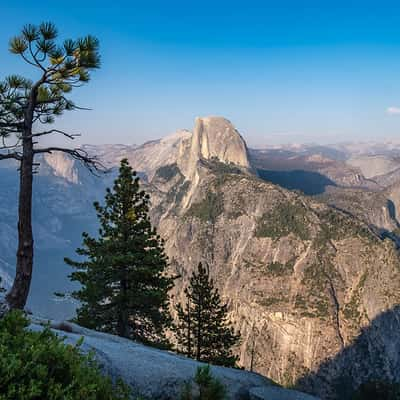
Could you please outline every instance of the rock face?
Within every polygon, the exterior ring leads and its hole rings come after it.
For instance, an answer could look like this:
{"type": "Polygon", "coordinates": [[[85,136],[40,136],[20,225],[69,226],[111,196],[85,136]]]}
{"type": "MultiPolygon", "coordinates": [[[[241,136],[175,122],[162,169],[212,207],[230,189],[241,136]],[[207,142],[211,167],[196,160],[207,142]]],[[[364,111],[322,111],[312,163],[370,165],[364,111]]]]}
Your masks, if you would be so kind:
{"type": "MultiPolygon", "coordinates": [[[[224,172],[224,166],[202,166],[200,183],[196,188],[189,206],[179,202],[180,190],[185,190],[183,178],[172,178],[176,183],[167,193],[153,213],[161,234],[166,240],[166,248],[174,271],[183,277],[176,284],[174,301],[182,300],[181,295],[191,273],[199,261],[207,262],[225,300],[229,303],[231,319],[242,335],[242,343],[237,350],[241,365],[249,369],[251,362],[257,371],[283,384],[294,384],[302,376],[317,370],[322,363],[352,343],[364,327],[384,310],[388,310],[400,301],[397,284],[400,277],[399,258],[393,243],[388,240],[382,241],[361,222],[329,207],[262,181],[256,178],[238,173],[224,172]]],[[[326,398],[331,396],[328,377],[324,386],[320,386],[315,393],[326,398]]]]}
{"type": "Polygon", "coordinates": [[[388,188],[387,192],[389,198],[393,205],[393,213],[399,224],[400,222],[400,178],[397,183],[388,188]]]}
{"type": "Polygon", "coordinates": [[[342,188],[329,188],[325,194],[320,197],[320,199],[337,208],[345,211],[355,217],[366,222],[376,233],[383,237],[388,236],[393,237],[394,240],[400,243],[399,239],[396,237],[399,226],[399,217],[398,213],[399,207],[398,199],[400,199],[396,194],[396,187],[392,187],[390,190],[382,192],[375,192],[358,189],[342,188]]]}
{"type": "Polygon", "coordinates": [[[177,163],[180,169],[186,178],[192,180],[196,174],[199,161],[204,160],[212,160],[214,159],[226,164],[232,164],[245,169],[250,169],[250,163],[248,159],[246,144],[241,136],[231,123],[231,122],[221,117],[208,117],[206,118],[197,118],[195,122],[195,126],[193,134],[190,138],[181,144],[177,163]]]}
{"type": "Polygon", "coordinates": [[[249,400],[313,400],[317,399],[312,396],[306,395],[302,393],[290,390],[282,391],[282,389],[275,387],[268,388],[260,387],[250,389],[249,394],[249,400]]]}
{"type": "Polygon", "coordinates": [[[400,163],[398,159],[391,157],[380,155],[366,155],[352,158],[347,161],[348,164],[353,166],[359,168],[363,174],[367,178],[372,178],[388,174],[394,171],[400,167],[400,163]]]}
{"type": "MultiPolygon", "coordinates": [[[[89,330],[73,324],[63,322],[62,324],[53,322],[51,326],[56,333],[63,337],[66,343],[75,344],[83,336],[82,350],[86,352],[93,351],[103,370],[114,379],[121,378],[131,387],[134,395],[138,395],[153,399],[164,400],[174,400],[178,399],[185,383],[192,382],[197,369],[202,364],[190,359],[172,353],[151,348],[123,338],[89,330]]],[[[268,400],[319,400],[301,393],[272,386],[273,382],[268,379],[257,374],[244,371],[213,366],[210,372],[226,386],[229,400],[242,400],[247,399],[268,400]],[[251,397],[249,392],[256,393],[256,397],[251,397]]],[[[41,323],[47,322],[42,320],[34,319],[31,330],[42,330],[41,323]]]]}
{"type": "MultiPolygon", "coordinates": [[[[171,261],[171,269],[183,278],[175,283],[174,302],[181,301],[183,290],[191,273],[200,261],[207,262],[224,298],[229,304],[231,318],[243,339],[237,351],[242,366],[248,369],[251,363],[257,371],[284,385],[296,384],[326,399],[336,398],[336,381],[343,368],[324,376],[324,385],[314,385],[320,366],[349,346],[368,325],[383,312],[388,311],[400,301],[397,285],[400,274],[400,260],[393,241],[381,239],[361,218],[301,195],[263,181],[254,175],[243,172],[243,161],[224,163],[201,152],[201,141],[197,140],[194,146],[195,154],[186,154],[186,160],[197,159],[194,173],[188,173],[187,164],[177,162],[159,169],[151,182],[152,198],[154,202],[153,218],[166,242],[166,249],[171,261]]],[[[359,381],[349,379],[349,391],[355,389],[359,381]]],[[[372,344],[370,350],[372,355],[379,350],[372,344]]],[[[381,378],[385,378],[387,373],[381,370],[381,378]]]]}
{"type": "Polygon", "coordinates": [[[137,148],[132,152],[127,155],[128,160],[135,170],[145,172],[150,180],[153,176],[158,167],[176,162],[178,155],[181,143],[192,136],[192,132],[185,130],[181,130],[160,140],[148,142],[137,148]]]}
{"type": "MultiPolygon", "coordinates": [[[[396,230],[400,199],[396,184],[385,192],[381,192],[378,184],[368,180],[353,168],[341,169],[347,153],[340,151],[334,161],[308,153],[293,155],[292,150],[284,156],[292,162],[291,167],[312,166],[297,177],[309,183],[308,179],[316,179],[317,189],[312,194],[319,194],[332,185],[338,192],[325,198],[308,197],[263,180],[253,172],[268,164],[271,153],[251,152],[250,157],[245,142],[229,121],[219,117],[198,118],[193,132],[182,131],[170,137],[133,148],[113,148],[109,166],[127,156],[136,169],[148,177],[145,189],[151,193],[152,203],[151,216],[166,244],[172,272],[183,278],[176,281],[173,302],[181,301],[183,290],[191,273],[200,261],[207,262],[222,295],[229,305],[230,316],[235,327],[241,332],[242,342],[236,350],[242,366],[249,369],[250,364],[259,372],[282,384],[297,385],[325,399],[338,398],[337,383],[345,376],[346,387],[350,393],[362,381],[372,376],[381,379],[400,379],[397,359],[391,353],[400,353],[399,340],[392,336],[381,343],[375,338],[384,336],[384,331],[390,325],[383,317],[400,302],[398,287],[400,275],[399,254],[390,235],[384,240],[379,229],[396,230]],[[362,364],[360,354],[377,363],[362,364]],[[374,332],[374,336],[359,338],[365,331],[374,332]],[[385,202],[390,197],[394,209],[385,202]],[[371,183],[369,191],[364,188],[371,183]]],[[[75,166],[61,165],[57,162],[51,169],[48,163],[35,181],[35,207],[37,262],[40,267],[34,277],[33,295],[55,292],[46,286],[61,273],[53,267],[58,265],[49,254],[56,253],[60,260],[78,245],[82,231],[94,226],[95,217],[90,202],[103,197],[105,182],[94,181],[75,166]],[[42,250],[50,246],[50,253],[42,250]],[[78,181],[72,172],[77,171],[78,181]]],[[[15,195],[15,182],[8,184],[9,175],[0,171],[2,182],[8,189],[0,193],[1,204],[12,204],[0,209],[0,238],[8,237],[15,222],[15,201],[10,201],[10,194],[15,195]]],[[[1,259],[10,250],[2,245],[1,259]]],[[[324,148],[324,153],[335,155],[324,148]]]]}

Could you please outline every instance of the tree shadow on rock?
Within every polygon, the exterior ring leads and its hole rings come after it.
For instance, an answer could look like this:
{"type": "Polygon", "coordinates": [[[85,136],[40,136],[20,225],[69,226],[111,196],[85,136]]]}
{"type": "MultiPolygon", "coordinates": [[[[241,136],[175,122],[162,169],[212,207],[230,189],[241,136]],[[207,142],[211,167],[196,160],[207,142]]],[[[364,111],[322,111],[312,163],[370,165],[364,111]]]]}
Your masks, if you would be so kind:
{"type": "MultiPolygon", "coordinates": [[[[318,370],[299,379],[296,384],[296,388],[305,392],[318,396],[323,399],[352,400],[355,392],[360,386],[369,382],[377,382],[388,385],[400,382],[400,305],[384,312],[375,318],[368,327],[364,328],[356,339],[333,358],[322,363],[318,370]]],[[[399,397],[379,396],[379,400],[397,398],[399,397]]]]}

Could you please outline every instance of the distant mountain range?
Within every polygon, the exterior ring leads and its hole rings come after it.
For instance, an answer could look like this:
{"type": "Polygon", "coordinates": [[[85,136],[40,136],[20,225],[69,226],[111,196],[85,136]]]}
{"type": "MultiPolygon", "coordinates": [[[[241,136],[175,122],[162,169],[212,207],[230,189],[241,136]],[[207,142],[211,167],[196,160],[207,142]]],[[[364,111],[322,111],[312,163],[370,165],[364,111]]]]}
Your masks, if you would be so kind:
{"type": "MultiPolygon", "coordinates": [[[[220,117],[197,118],[193,131],[181,130],[165,138],[138,146],[112,145],[84,146],[87,151],[100,157],[113,172],[97,178],[75,161],[62,154],[42,157],[39,172],[35,177],[34,212],[36,256],[33,286],[29,306],[34,312],[56,318],[71,317],[75,305],[67,299],[60,303],[52,292],[72,289],[67,277],[70,270],[63,263],[63,256],[70,256],[79,244],[81,231],[96,232],[96,217],[91,202],[103,199],[105,187],[111,185],[120,159],[126,157],[143,178],[143,184],[152,197],[152,220],[165,240],[172,271],[183,277],[176,281],[173,302],[179,300],[192,270],[200,260],[207,262],[224,298],[228,301],[231,318],[244,339],[237,350],[241,365],[248,368],[252,362],[256,370],[283,384],[295,385],[326,398],[334,398],[335,386],[343,378],[351,388],[366,378],[400,379],[397,356],[400,352],[400,340],[387,339],[386,327],[392,311],[399,302],[400,261],[397,248],[400,216],[400,143],[318,146],[310,145],[273,147],[265,149],[248,149],[244,139],[230,122],[220,117]],[[360,352],[366,352],[365,363],[359,361],[356,375],[351,375],[347,358],[333,358],[350,347],[353,360],[358,360],[360,352]],[[368,350],[354,346],[356,338],[362,333],[381,337],[366,336],[368,350]]],[[[15,164],[0,164],[0,178],[3,189],[0,193],[0,270],[5,285],[12,279],[16,244],[16,214],[17,176],[15,164]]]]}

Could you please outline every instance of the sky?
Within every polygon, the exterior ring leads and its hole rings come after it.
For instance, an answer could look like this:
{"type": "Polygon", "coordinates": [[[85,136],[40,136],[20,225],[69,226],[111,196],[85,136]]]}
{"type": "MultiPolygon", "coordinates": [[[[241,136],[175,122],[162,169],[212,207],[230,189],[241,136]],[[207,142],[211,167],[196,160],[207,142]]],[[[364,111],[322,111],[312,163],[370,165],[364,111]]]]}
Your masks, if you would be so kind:
{"type": "Polygon", "coordinates": [[[20,1],[0,0],[1,23],[0,28],[0,79],[11,73],[20,73],[35,79],[35,73],[16,56],[8,53],[8,40],[19,32],[24,24],[51,21],[57,25],[61,38],[75,38],[89,34],[97,35],[101,44],[102,68],[94,73],[90,83],[72,94],[73,101],[92,110],[66,113],[56,125],[73,133],[82,133],[81,142],[94,144],[113,143],[137,144],[164,136],[181,128],[192,129],[196,116],[220,115],[230,119],[251,146],[264,146],[269,144],[310,142],[325,143],[348,141],[400,139],[400,3],[395,1],[311,1],[295,0],[259,1],[191,0],[95,1],[65,2],[26,0],[20,1]]]}

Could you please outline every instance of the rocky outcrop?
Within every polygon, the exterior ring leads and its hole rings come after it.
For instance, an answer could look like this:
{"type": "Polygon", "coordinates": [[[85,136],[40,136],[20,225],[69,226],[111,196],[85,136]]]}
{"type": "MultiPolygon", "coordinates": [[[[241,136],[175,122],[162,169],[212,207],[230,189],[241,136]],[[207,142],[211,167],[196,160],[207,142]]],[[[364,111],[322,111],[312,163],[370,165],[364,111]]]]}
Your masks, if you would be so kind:
{"type": "Polygon", "coordinates": [[[247,148],[243,139],[231,122],[221,117],[207,117],[205,118],[196,118],[193,134],[190,138],[181,144],[177,164],[184,176],[191,181],[195,180],[194,176],[199,172],[197,170],[199,161],[204,160],[215,160],[227,164],[232,164],[245,169],[250,169],[250,164],[247,153],[247,148]]]}
{"type": "Polygon", "coordinates": [[[388,188],[387,193],[388,198],[389,198],[393,205],[393,214],[399,224],[400,224],[400,177],[399,180],[394,184],[390,187],[388,188]]]}
{"type": "Polygon", "coordinates": [[[359,219],[364,221],[379,234],[383,237],[388,235],[395,234],[399,227],[399,221],[397,213],[397,203],[396,188],[394,187],[390,190],[383,192],[375,192],[358,189],[338,188],[329,188],[324,195],[321,196],[320,199],[337,208],[342,210],[359,219]]]}
{"type": "Polygon", "coordinates": [[[207,262],[225,300],[229,303],[231,319],[242,335],[242,343],[237,350],[241,365],[247,368],[252,364],[257,371],[283,384],[294,384],[299,377],[316,370],[322,362],[334,356],[354,340],[365,326],[383,310],[389,309],[400,301],[396,283],[400,278],[399,259],[391,240],[381,241],[363,224],[341,212],[248,176],[235,174],[215,175],[208,171],[208,181],[203,178],[189,210],[183,212],[178,203],[160,218],[159,231],[166,240],[166,247],[174,272],[182,275],[182,280],[176,282],[175,301],[179,301],[189,276],[199,261],[207,262]]]}
{"type": "Polygon", "coordinates": [[[249,400],[316,400],[316,398],[312,396],[306,394],[291,390],[286,390],[284,393],[281,388],[273,387],[270,388],[260,387],[250,389],[249,394],[249,400]]]}
{"type": "Polygon", "coordinates": [[[325,398],[333,398],[343,400],[349,400],[354,399],[353,394],[355,389],[363,383],[376,381],[388,383],[400,381],[400,342],[397,337],[400,329],[400,307],[396,306],[390,310],[382,312],[363,329],[358,337],[336,355],[322,363],[317,371],[299,379],[297,386],[308,392],[323,393],[325,398]],[[330,385],[326,384],[327,379],[330,385]]]}
{"type": "Polygon", "coordinates": [[[45,154],[43,158],[44,162],[42,169],[46,169],[56,176],[64,179],[68,182],[74,184],[80,184],[79,179],[79,173],[77,169],[76,161],[64,153],[60,152],[55,152],[51,154],[45,154]]]}
{"type": "MultiPolygon", "coordinates": [[[[114,379],[122,378],[131,388],[134,395],[146,396],[144,398],[163,400],[175,400],[179,398],[184,385],[192,381],[198,367],[204,364],[173,353],[159,350],[119,337],[89,330],[74,324],[64,322],[59,323],[52,321],[51,325],[53,331],[63,337],[65,342],[69,344],[75,344],[83,337],[83,342],[81,349],[86,352],[93,352],[103,371],[114,379]]],[[[235,369],[212,366],[210,371],[226,386],[229,400],[242,400],[251,398],[264,400],[317,400],[316,398],[297,392],[275,387],[272,381],[257,374],[235,369]],[[250,393],[255,393],[252,398],[250,393]]],[[[47,321],[33,318],[32,330],[40,330],[47,321]]]]}
{"type": "MultiPolygon", "coordinates": [[[[183,279],[176,281],[173,302],[181,301],[183,290],[191,273],[199,261],[207,262],[224,298],[228,302],[232,321],[242,335],[242,341],[237,350],[241,365],[247,369],[251,365],[259,372],[284,385],[293,385],[302,377],[313,376],[322,364],[349,346],[369,323],[383,311],[388,311],[400,301],[396,283],[400,277],[400,260],[392,240],[382,240],[362,219],[304,196],[263,181],[253,175],[244,173],[232,164],[221,163],[218,159],[203,160],[196,165],[197,179],[194,183],[185,179],[185,175],[176,164],[169,172],[163,171],[164,178],[156,174],[152,182],[153,198],[157,205],[153,210],[153,218],[166,242],[166,249],[171,261],[171,269],[183,279]]],[[[320,386],[317,393],[323,398],[334,398],[331,389],[336,375],[324,376],[324,386],[320,386]]]]}

